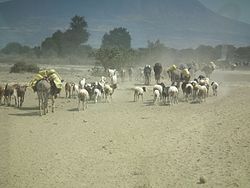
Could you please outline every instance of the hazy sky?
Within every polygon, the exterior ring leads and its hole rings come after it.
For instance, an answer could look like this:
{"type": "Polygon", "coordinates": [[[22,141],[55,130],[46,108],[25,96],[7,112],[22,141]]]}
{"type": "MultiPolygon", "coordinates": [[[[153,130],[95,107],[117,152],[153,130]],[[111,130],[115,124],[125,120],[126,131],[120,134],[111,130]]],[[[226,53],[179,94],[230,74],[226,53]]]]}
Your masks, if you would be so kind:
{"type": "Polygon", "coordinates": [[[225,16],[241,21],[245,22],[250,24],[250,0],[198,0],[201,2],[206,6],[215,12],[217,12],[225,16]]]}
{"type": "MultiPolygon", "coordinates": [[[[36,15],[31,7],[39,0],[0,0],[0,3],[8,1],[22,2],[20,3],[12,3],[18,6],[14,6],[13,12],[9,12],[6,17],[0,15],[0,37],[0,47],[11,41],[17,41],[24,44],[33,45],[42,41],[45,37],[50,35],[57,30],[65,30],[68,26],[69,19],[73,12],[83,11],[77,7],[72,6],[68,12],[64,11],[64,6],[75,5],[73,2],[77,2],[82,5],[84,4],[85,0],[63,0],[65,1],[57,0],[40,0],[39,3],[45,6],[41,6],[41,10],[48,10],[49,17],[39,10],[40,6],[35,6],[38,10],[36,15]],[[51,2],[60,2],[65,2],[59,4],[61,5],[59,9],[53,9],[49,10],[50,6],[50,3],[56,7],[59,5],[51,2]],[[68,20],[64,18],[68,16],[68,20]],[[19,24],[18,20],[22,20],[19,24]],[[28,2],[29,4],[24,4],[28,2]]],[[[164,42],[161,36],[166,36],[163,34],[166,30],[160,29],[158,35],[152,35],[152,27],[150,27],[150,23],[142,17],[136,17],[134,22],[130,20],[133,18],[128,17],[124,18],[120,17],[116,19],[105,20],[105,24],[102,24],[102,19],[101,15],[106,12],[102,12],[104,6],[101,6],[99,12],[95,12],[91,10],[85,15],[89,24],[89,30],[91,34],[89,41],[93,46],[99,46],[100,41],[103,34],[122,22],[123,22],[123,26],[129,28],[129,30],[137,42],[134,46],[144,46],[145,41],[150,40],[155,40],[155,38],[160,38],[164,42]],[[139,22],[144,27],[137,27],[139,22]],[[142,32],[143,29],[148,29],[147,32],[142,32]],[[146,34],[143,36],[140,34],[142,33],[146,34]],[[119,19],[119,23],[115,22],[119,19]]],[[[211,10],[224,16],[250,24],[250,0],[198,0],[204,5],[211,10]]],[[[190,11],[188,8],[188,2],[196,3],[195,1],[187,0],[182,0],[181,3],[185,9],[185,10],[190,11]]],[[[112,7],[112,15],[121,15],[114,10],[116,9],[112,7]]],[[[155,12],[155,10],[149,6],[146,12],[155,12]]],[[[120,5],[121,0],[115,0],[112,2],[119,2],[115,4],[120,5]]],[[[181,37],[176,34],[172,38],[176,37],[180,40],[181,37]]],[[[104,5],[106,0],[98,0],[97,2],[103,2],[104,5]]],[[[170,41],[166,39],[168,44],[173,45],[170,41]]],[[[153,2],[156,0],[147,0],[147,2],[153,2]]],[[[156,2],[160,3],[164,4],[162,0],[156,2]]],[[[131,6],[125,10],[131,10],[131,6]]],[[[177,42],[175,38],[173,42],[177,42]]],[[[169,2],[176,2],[174,0],[169,2]]],[[[249,34],[245,35],[249,37],[249,34]]],[[[130,0],[131,2],[135,0],[130,0]]],[[[195,4],[199,7],[199,5],[195,4]]]]}
{"type": "MultiPolygon", "coordinates": [[[[241,21],[245,22],[250,24],[250,0],[198,0],[202,3],[209,8],[215,12],[219,13],[222,15],[241,21]]],[[[11,0],[0,0],[0,4],[2,2],[9,1],[11,0]]]]}

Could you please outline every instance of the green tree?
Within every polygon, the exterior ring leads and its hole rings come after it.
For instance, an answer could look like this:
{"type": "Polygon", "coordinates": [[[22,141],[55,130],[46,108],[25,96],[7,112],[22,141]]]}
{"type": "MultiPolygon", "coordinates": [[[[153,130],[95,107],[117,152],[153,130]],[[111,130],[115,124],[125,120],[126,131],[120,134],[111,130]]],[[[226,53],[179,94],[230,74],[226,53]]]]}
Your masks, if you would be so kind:
{"type": "Polygon", "coordinates": [[[114,68],[118,70],[125,67],[133,66],[133,63],[136,57],[136,51],[132,49],[111,48],[110,48],[101,48],[96,52],[95,57],[99,65],[102,65],[106,71],[109,68],[114,68]]]}
{"type": "Polygon", "coordinates": [[[126,28],[118,27],[120,28],[115,28],[112,30],[108,32],[110,33],[105,33],[102,39],[101,49],[102,48],[117,48],[130,49],[131,47],[131,37],[129,33],[126,28]]]}
{"type": "Polygon", "coordinates": [[[87,30],[87,23],[83,17],[76,15],[71,20],[69,29],[68,29],[64,32],[63,32],[59,30],[55,32],[52,36],[47,38],[42,42],[41,47],[42,54],[50,55],[54,55],[61,56],[71,54],[77,52],[82,45],[87,42],[88,39],[90,35],[87,30]]]}
{"type": "Polygon", "coordinates": [[[32,48],[31,48],[28,46],[24,45],[24,46],[17,42],[10,42],[12,43],[8,43],[1,51],[2,53],[7,54],[23,55],[26,54],[24,55],[29,55],[33,54],[33,52],[32,48]]]}

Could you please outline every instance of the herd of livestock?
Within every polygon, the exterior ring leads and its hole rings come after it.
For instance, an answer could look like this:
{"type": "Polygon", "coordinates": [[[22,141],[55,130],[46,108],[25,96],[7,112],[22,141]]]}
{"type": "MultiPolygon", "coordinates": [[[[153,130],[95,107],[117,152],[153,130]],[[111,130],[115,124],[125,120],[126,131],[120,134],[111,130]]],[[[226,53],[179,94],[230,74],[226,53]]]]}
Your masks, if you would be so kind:
{"type": "MultiPolygon", "coordinates": [[[[181,69],[174,66],[167,71],[171,84],[168,85],[161,81],[161,77],[162,69],[160,64],[155,64],[153,68],[155,75],[155,79],[156,83],[153,87],[153,99],[152,97],[153,104],[158,103],[167,104],[170,106],[177,103],[181,92],[185,101],[190,102],[201,102],[205,101],[211,89],[214,96],[216,96],[219,84],[214,81],[210,83],[210,78],[202,75],[200,75],[196,78],[192,78],[189,72],[183,75],[184,68],[181,69]]],[[[80,79],[78,83],[66,82],[64,86],[66,98],[70,98],[74,96],[78,99],[78,110],[81,111],[81,104],[84,111],[87,107],[88,101],[91,100],[97,103],[103,100],[106,102],[111,102],[113,93],[118,86],[118,77],[120,77],[122,83],[125,77],[125,70],[121,70],[118,75],[117,69],[108,69],[108,75],[102,76],[98,81],[87,83],[85,78],[80,79]]],[[[52,101],[52,112],[54,112],[55,106],[55,99],[61,90],[57,88],[52,79],[45,77],[36,82],[33,89],[37,92],[39,103],[40,116],[41,115],[48,113],[48,103],[49,97],[52,101]]],[[[2,85],[0,83],[0,104],[11,105],[11,99],[14,98],[15,104],[19,108],[21,108],[23,103],[26,90],[29,85],[10,84],[2,85]]],[[[140,97],[142,101],[145,92],[150,89],[151,73],[152,68],[147,64],[141,72],[144,77],[144,86],[136,86],[133,88],[134,102],[138,101],[140,97]]],[[[128,71],[129,80],[132,81],[132,75],[135,73],[131,67],[128,71]]]]}

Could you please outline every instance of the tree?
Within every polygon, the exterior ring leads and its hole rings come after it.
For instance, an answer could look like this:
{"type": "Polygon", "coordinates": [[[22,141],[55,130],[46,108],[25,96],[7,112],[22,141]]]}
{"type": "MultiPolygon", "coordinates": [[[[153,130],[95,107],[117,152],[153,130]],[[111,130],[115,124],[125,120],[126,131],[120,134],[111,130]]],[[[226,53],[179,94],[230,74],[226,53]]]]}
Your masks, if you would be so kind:
{"type": "Polygon", "coordinates": [[[87,23],[83,17],[76,15],[71,20],[69,29],[68,29],[64,32],[63,32],[59,30],[55,32],[52,36],[47,38],[42,42],[41,47],[43,54],[56,55],[61,56],[71,54],[77,52],[80,47],[85,43],[86,43],[90,35],[87,30],[87,23]]]}
{"type": "Polygon", "coordinates": [[[108,33],[105,33],[102,39],[101,49],[102,48],[113,48],[130,49],[131,47],[131,37],[129,33],[126,28],[118,27],[120,28],[115,28],[108,33]]]}
{"type": "Polygon", "coordinates": [[[76,48],[80,46],[80,44],[86,43],[90,35],[87,31],[86,29],[87,27],[87,23],[84,18],[84,17],[79,16],[75,15],[71,20],[70,27],[64,34],[65,43],[66,42],[72,47],[76,48]]]}
{"type": "Polygon", "coordinates": [[[96,52],[95,57],[98,63],[99,64],[103,66],[106,71],[109,68],[114,68],[118,70],[119,70],[124,67],[128,67],[133,66],[132,63],[133,63],[135,58],[136,58],[136,54],[134,50],[132,49],[111,48],[110,48],[101,48],[96,52]]]}

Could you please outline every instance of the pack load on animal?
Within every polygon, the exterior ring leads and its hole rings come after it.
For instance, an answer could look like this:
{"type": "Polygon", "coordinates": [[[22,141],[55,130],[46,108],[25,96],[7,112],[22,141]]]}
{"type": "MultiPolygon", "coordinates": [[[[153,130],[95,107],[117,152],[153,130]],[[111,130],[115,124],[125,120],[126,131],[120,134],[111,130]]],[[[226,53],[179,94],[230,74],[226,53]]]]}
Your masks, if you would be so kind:
{"type": "Polygon", "coordinates": [[[190,73],[186,67],[185,70],[184,68],[181,72],[183,81],[184,80],[185,80],[189,81],[190,77],[190,73]]]}
{"type": "Polygon", "coordinates": [[[58,90],[61,90],[63,86],[62,83],[62,79],[58,73],[53,69],[49,69],[47,70],[42,70],[38,72],[38,73],[34,75],[33,79],[32,79],[29,84],[33,89],[35,93],[36,91],[36,83],[40,80],[45,79],[49,79],[47,80],[53,81],[53,82],[58,90]]]}
{"type": "Polygon", "coordinates": [[[169,67],[167,71],[170,72],[171,72],[177,69],[176,65],[173,65],[169,67]]]}

